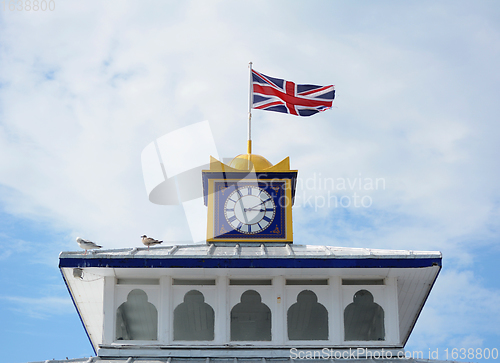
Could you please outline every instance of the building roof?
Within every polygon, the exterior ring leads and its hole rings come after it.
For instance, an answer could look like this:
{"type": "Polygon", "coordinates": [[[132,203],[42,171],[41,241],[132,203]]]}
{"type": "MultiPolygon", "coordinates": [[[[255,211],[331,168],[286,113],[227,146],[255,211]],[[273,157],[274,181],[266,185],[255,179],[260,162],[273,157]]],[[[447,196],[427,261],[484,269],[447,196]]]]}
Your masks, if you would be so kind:
{"type": "MultiPolygon", "coordinates": [[[[386,363],[393,363],[395,359],[370,358],[348,359],[308,359],[274,358],[187,358],[178,358],[174,357],[164,358],[135,358],[131,357],[111,358],[92,357],[88,358],[61,360],[49,360],[31,363],[293,363],[297,362],[304,363],[386,363]]],[[[398,362],[403,363],[451,363],[451,361],[434,360],[415,358],[399,359],[398,362]]]]}
{"type": "Polygon", "coordinates": [[[169,268],[173,267],[182,268],[371,268],[406,268],[414,268],[436,266],[441,266],[442,256],[440,252],[431,251],[387,250],[308,245],[280,244],[236,243],[212,243],[210,244],[178,245],[157,247],[148,249],[142,247],[108,250],[95,250],[87,254],[80,252],[61,252],[60,257],[60,268],[69,267],[128,267],[169,268]]]}

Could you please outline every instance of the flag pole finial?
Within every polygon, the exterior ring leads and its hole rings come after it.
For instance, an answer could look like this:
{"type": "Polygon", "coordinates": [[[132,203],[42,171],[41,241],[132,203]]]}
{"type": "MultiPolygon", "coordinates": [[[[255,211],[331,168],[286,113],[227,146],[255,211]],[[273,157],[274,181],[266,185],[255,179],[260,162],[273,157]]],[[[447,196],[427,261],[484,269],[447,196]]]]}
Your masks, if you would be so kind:
{"type": "Polygon", "coordinates": [[[252,115],[251,113],[253,97],[252,73],[252,62],[249,62],[250,77],[249,82],[249,101],[248,122],[248,133],[247,150],[247,154],[251,154],[252,150],[251,133],[251,119],[252,115]]]}

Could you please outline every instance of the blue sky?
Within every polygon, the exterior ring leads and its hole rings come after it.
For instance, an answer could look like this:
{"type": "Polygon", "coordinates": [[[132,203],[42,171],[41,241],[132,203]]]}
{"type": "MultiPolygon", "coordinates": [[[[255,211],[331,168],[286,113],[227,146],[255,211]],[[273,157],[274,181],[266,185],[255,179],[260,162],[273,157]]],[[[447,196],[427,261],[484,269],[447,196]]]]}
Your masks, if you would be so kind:
{"type": "Polygon", "coordinates": [[[443,269],[406,347],[409,351],[462,348],[500,348],[500,286],[497,275],[500,255],[499,124],[500,4],[496,1],[186,1],[55,1],[55,11],[0,11],[0,335],[4,348],[0,360],[13,363],[89,356],[93,353],[57,268],[59,251],[76,249],[75,236],[92,239],[108,248],[139,246],[142,233],[175,244],[192,239],[182,206],[160,206],[149,203],[141,168],[141,150],[164,134],[207,119],[220,157],[232,157],[246,151],[246,126],[248,103],[248,61],[260,72],[299,83],[336,84],[337,94],[333,109],[307,119],[256,110],[253,116],[253,151],[276,163],[288,156],[304,182],[294,212],[294,243],[338,246],[443,251],[443,269]],[[352,198],[354,193],[372,203],[367,207],[327,205],[332,196],[352,198]],[[356,178],[385,180],[378,189],[340,187],[340,180],[355,182],[356,178]],[[333,187],[319,188],[326,179],[338,182],[333,187]]]}

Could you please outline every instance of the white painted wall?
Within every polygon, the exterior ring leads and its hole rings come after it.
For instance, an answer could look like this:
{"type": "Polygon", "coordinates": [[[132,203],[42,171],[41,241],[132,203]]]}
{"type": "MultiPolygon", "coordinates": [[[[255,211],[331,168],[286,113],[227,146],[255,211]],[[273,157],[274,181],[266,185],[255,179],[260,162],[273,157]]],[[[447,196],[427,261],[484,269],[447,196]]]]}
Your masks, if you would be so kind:
{"type": "MultiPolygon", "coordinates": [[[[236,346],[241,345],[294,347],[301,346],[328,347],[333,346],[368,347],[400,345],[396,278],[377,275],[363,276],[373,278],[384,278],[385,285],[353,286],[342,285],[342,279],[353,275],[335,275],[326,270],[316,270],[314,275],[309,271],[294,269],[251,269],[251,276],[248,270],[236,269],[220,269],[191,271],[186,269],[180,269],[161,276],[155,276],[158,280],[158,285],[126,284],[117,284],[115,277],[106,277],[104,288],[104,317],[103,342],[107,344],[162,345],[180,346],[184,345],[193,346],[236,346]],[[148,296],[148,301],[158,309],[158,341],[115,341],[116,310],[127,298],[128,293],[134,289],[142,289],[148,296]],[[241,294],[250,289],[258,292],[272,313],[272,341],[258,342],[230,342],[230,310],[240,302],[241,294]],[[196,342],[181,342],[173,340],[173,310],[183,301],[185,293],[191,290],[197,290],[203,293],[205,300],[215,311],[215,337],[214,341],[196,342]],[[373,295],[376,303],[384,309],[386,341],[360,342],[344,341],[343,314],[345,307],[351,303],[354,294],[361,289],[369,290],[373,295]],[[328,341],[289,341],[287,334],[287,311],[297,300],[297,295],[304,290],[311,290],[317,295],[318,301],[328,310],[329,328],[328,341]],[[265,278],[272,279],[272,286],[229,286],[230,278],[265,278]],[[172,285],[173,278],[179,279],[186,278],[216,278],[216,285],[172,285]],[[286,285],[286,278],[321,279],[328,278],[328,285],[286,285]]],[[[127,271],[128,278],[132,271],[127,271]]],[[[141,278],[145,277],[143,269],[141,278]]]]}

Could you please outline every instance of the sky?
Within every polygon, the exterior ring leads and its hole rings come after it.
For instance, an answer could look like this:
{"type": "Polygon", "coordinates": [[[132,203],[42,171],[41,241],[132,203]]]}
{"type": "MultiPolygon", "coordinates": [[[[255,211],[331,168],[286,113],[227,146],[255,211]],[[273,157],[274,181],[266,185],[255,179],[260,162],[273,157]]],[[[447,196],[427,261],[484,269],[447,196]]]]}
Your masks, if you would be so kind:
{"type": "MultiPolygon", "coordinates": [[[[25,1],[14,10],[1,2],[0,17],[0,320],[1,362],[14,363],[88,357],[94,354],[57,267],[59,252],[79,250],[74,238],[81,236],[110,248],[141,246],[139,235],[146,234],[173,244],[193,243],[193,233],[183,206],[158,205],[149,202],[140,157],[148,144],[167,134],[202,121],[208,121],[219,158],[230,158],[246,152],[249,64],[262,73],[300,83],[336,86],[333,109],[305,118],[254,109],[252,121],[253,150],[274,164],[289,156],[292,168],[299,170],[299,186],[294,211],[294,243],[350,247],[442,251],[443,268],[407,344],[407,351],[439,351],[442,360],[446,348],[500,349],[500,284],[498,280],[500,252],[499,123],[500,2],[452,0],[368,1],[263,1],[141,1],[51,0],[50,9],[34,11],[25,1]]],[[[210,158],[205,148],[194,145],[190,153],[210,158]]],[[[469,361],[490,361],[475,357],[469,361]]]]}

